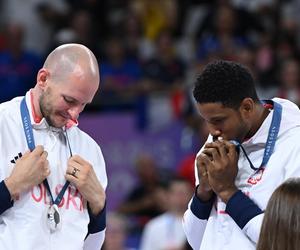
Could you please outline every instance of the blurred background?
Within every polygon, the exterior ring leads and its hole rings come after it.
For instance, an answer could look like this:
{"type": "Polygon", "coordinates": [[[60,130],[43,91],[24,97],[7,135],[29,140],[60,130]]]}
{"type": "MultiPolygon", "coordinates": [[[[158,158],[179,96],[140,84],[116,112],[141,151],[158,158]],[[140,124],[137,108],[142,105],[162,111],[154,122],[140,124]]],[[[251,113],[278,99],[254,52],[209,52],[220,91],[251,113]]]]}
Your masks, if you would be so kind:
{"type": "Polygon", "coordinates": [[[79,126],[96,140],[101,146],[106,162],[109,181],[107,192],[108,220],[106,241],[103,249],[154,249],[177,250],[190,249],[180,229],[169,230],[176,227],[176,220],[171,220],[174,216],[180,218],[192,193],[194,182],[193,164],[195,155],[207,137],[206,128],[196,111],[192,95],[193,83],[197,75],[205,64],[219,58],[237,61],[247,66],[254,76],[260,98],[267,99],[275,96],[289,99],[300,105],[300,49],[300,0],[184,0],[0,0],[0,101],[4,102],[18,95],[24,95],[27,90],[35,85],[37,72],[50,51],[61,44],[73,42],[81,43],[89,47],[95,54],[99,61],[101,78],[100,88],[93,102],[81,116],[79,126]],[[148,240],[165,242],[162,246],[147,248],[148,240]],[[161,231],[159,235],[153,234],[151,228],[158,221],[161,231]],[[167,230],[163,230],[164,221],[159,218],[167,214],[167,230]]]}

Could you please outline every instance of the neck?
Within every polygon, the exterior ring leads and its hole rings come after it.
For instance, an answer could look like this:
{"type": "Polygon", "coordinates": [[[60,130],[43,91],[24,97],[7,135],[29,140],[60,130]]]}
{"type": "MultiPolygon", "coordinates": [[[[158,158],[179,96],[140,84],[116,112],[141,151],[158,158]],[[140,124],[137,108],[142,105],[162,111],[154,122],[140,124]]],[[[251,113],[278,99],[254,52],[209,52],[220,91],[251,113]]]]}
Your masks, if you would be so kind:
{"type": "Polygon", "coordinates": [[[261,126],[264,121],[270,112],[269,109],[265,108],[262,104],[257,104],[256,107],[256,111],[254,115],[256,118],[247,136],[247,138],[251,138],[258,130],[261,126]]]}
{"type": "Polygon", "coordinates": [[[39,96],[40,96],[39,92],[36,88],[36,87],[31,90],[31,99],[32,105],[34,116],[35,117],[42,118],[43,116],[40,109],[39,100],[39,96]]]}

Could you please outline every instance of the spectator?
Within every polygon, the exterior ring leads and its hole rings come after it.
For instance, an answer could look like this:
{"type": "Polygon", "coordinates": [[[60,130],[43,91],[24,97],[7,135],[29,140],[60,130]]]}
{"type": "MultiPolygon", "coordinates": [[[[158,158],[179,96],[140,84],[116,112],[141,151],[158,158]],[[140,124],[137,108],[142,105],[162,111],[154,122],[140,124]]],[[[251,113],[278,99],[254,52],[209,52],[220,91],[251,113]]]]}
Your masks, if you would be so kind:
{"type": "Polygon", "coordinates": [[[24,36],[24,30],[22,26],[23,25],[10,23],[6,28],[6,42],[7,46],[4,50],[0,52],[0,102],[7,101],[11,99],[16,96],[24,95],[27,90],[33,86],[36,79],[36,75],[35,74],[42,65],[42,58],[33,52],[24,48],[23,40],[24,36]]]}
{"type": "Polygon", "coordinates": [[[128,228],[127,221],[123,216],[117,213],[109,213],[106,220],[107,222],[106,230],[106,234],[104,244],[102,248],[102,250],[130,250],[130,248],[126,247],[126,241],[128,232],[128,228]]]}
{"type": "Polygon", "coordinates": [[[141,77],[141,68],[136,59],[132,59],[128,58],[126,53],[125,46],[120,38],[116,37],[112,37],[106,41],[106,56],[102,63],[100,70],[102,82],[103,82],[102,92],[97,96],[100,105],[105,109],[115,109],[119,110],[126,109],[132,109],[135,103],[135,99],[136,93],[138,87],[138,83],[141,77]]]}
{"type": "Polygon", "coordinates": [[[172,180],[171,179],[167,193],[167,198],[165,201],[167,205],[167,211],[163,214],[149,221],[145,226],[141,242],[140,250],[158,250],[162,249],[169,250],[179,250],[185,246],[186,238],[182,226],[182,218],[188,202],[192,195],[192,189],[190,184],[186,179],[176,178],[172,180]]]}
{"type": "Polygon", "coordinates": [[[119,212],[127,215],[134,216],[138,217],[139,223],[142,228],[146,223],[152,218],[164,212],[164,207],[161,207],[162,203],[159,202],[159,198],[161,193],[160,188],[161,184],[158,169],[154,160],[150,155],[144,154],[139,156],[136,162],[136,168],[138,179],[138,183],[136,187],[131,191],[126,201],[122,203],[118,210],[119,212]]]}
{"type": "Polygon", "coordinates": [[[294,58],[288,58],[281,63],[281,67],[279,70],[279,78],[280,84],[278,96],[282,98],[285,98],[290,100],[297,104],[299,107],[300,105],[300,64],[298,59],[294,58]]]}
{"type": "Polygon", "coordinates": [[[300,249],[300,192],[299,194],[300,186],[300,178],[290,178],[279,186],[274,192],[271,197],[266,208],[259,239],[258,244],[256,249],[259,250],[296,250],[300,249]]]}

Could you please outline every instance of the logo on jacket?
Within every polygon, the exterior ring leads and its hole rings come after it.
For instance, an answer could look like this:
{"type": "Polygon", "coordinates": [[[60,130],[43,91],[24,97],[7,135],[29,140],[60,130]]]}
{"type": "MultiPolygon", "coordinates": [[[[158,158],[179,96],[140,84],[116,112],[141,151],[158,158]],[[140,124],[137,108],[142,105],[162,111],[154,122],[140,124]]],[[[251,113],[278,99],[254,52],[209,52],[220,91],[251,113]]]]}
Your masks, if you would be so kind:
{"type": "Polygon", "coordinates": [[[263,174],[265,170],[265,167],[263,167],[261,168],[251,176],[249,178],[247,182],[250,184],[254,185],[258,183],[262,178],[263,174]]]}
{"type": "Polygon", "coordinates": [[[10,162],[14,164],[16,163],[16,161],[22,157],[22,153],[20,152],[19,151],[18,155],[15,156],[10,162]]]}

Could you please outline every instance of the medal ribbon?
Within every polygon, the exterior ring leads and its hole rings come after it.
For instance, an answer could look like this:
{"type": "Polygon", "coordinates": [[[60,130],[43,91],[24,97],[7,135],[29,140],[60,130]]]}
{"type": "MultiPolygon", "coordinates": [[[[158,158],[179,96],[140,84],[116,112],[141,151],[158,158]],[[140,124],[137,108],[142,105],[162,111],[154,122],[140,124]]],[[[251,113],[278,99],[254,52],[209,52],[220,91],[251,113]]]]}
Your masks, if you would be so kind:
{"type": "Polygon", "coordinates": [[[282,105],[271,100],[266,100],[262,102],[264,103],[273,105],[273,114],[271,124],[268,132],[268,136],[265,148],[262,162],[260,166],[258,167],[254,167],[254,166],[246,153],[245,149],[243,147],[240,143],[236,142],[234,143],[238,146],[237,147],[241,148],[249,163],[251,168],[257,172],[266,166],[274,150],[276,140],[279,132],[282,114],[282,105]]]}
{"type": "MultiPolygon", "coordinates": [[[[28,147],[32,152],[35,148],[35,144],[33,135],[33,131],[30,119],[29,111],[24,97],[21,102],[21,104],[20,108],[23,126],[24,131],[28,147]]],[[[59,205],[63,197],[66,190],[70,183],[71,182],[67,181],[66,182],[61,190],[57,196],[55,200],[54,199],[48,182],[46,177],[43,182],[51,199],[51,203],[54,204],[59,205]]],[[[65,130],[67,142],[70,152],[70,156],[72,156],[72,153],[67,134],[65,130]]]]}

